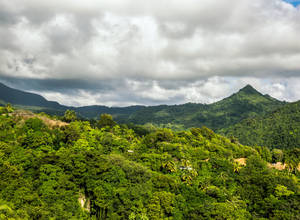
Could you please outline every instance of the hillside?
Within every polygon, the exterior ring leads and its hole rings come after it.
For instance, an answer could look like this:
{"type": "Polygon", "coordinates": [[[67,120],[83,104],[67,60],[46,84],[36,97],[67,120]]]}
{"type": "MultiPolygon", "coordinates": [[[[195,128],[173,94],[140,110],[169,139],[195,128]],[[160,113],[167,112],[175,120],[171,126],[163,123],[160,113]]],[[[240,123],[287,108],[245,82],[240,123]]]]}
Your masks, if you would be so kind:
{"type": "Polygon", "coordinates": [[[55,115],[63,115],[66,110],[69,109],[76,111],[79,116],[85,118],[91,119],[94,118],[98,118],[101,114],[105,113],[113,115],[117,120],[127,120],[131,114],[140,109],[144,107],[142,106],[118,107],[109,107],[96,105],[94,106],[87,106],[79,107],[65,106],[60,104],[56,102],[46,100],[45,98],[41,96],[36,94],[15,89],[8,87],[0,82],[0,105],[5,105],[6,103],[10,103],[17,107],[21,109],[25,109],[30,110],[36,112],[44,112],[48,114],[55,115]]]}
{"type": "Polygon", "coordinates": [[[273,112],[270,113],[263,116],[246,119],[228,128],[221,129],[221,132],[228,136],[233,136],[237,138],[242,144],[251,145],[255,145],[266,146],[272,148],[278,148],[283,149],[292,148],[300,146],[300,101],[293,103],[289,103],[273,112]]]}
{"type": "Polygon", "coordinates": [[[133,114],[139,110],[145,108],[144,106],[139,106],[119,107],[111,107],[95,105],[93,106],[86,106],[74,108],[73,109],[81,116],[88,119],[98,119],[101,114],[108,114],[113,115],[115,119],[119,122],[126,122],[130,116],[132,114],[133,114]]]}
{"type": "MultiPolygon", "coordinates": [[[[114,125],[105,127],[92,127],[88,122],[76,121],[64,126],[51,129],[38,118],[30,118],[25,121],[13,114],[3,113],[0,118],[0,219],[158,219],[288,219],[299,219],[299,172],[295,169],[276,170],[267,166],[272,156],[267,148],[254,148],[238,144],[205,128],[194,128],[186,131],[176,132],[169,129],[159,129],[141,137],[125,126],[114,125]]],[[[296,153],[284,151],[285,164],[299,164],[299,158],[296,153]]]]}
{"type": "Polygon", "coordinates": [[[10,103],[14,105],[31,106],[40,107],[59,110],[60,109],[65,109],[66,107],[59,104],[59,103],[51,101],[46,100],[45,98],[39,95],[32,93],[26,92],[8,87],[1,83],[0,84],[0,99],[1,101],[6,103],[10,103]]]}
{"type": "Polygon", "coordinates": [[[248,85],[238,92],[218,102],[207,105],[190,103],[182,105],[168,106],[164,105],[144,108],[136,112],[130,116],[129,121],[138,124],[153,123],[158,124],[165,124],[169,123],[182,125],[186,128],[203,126],[204,125],[216,131],[222,128],[225,128],[238,122],[245,118],[258,116],[259,115],[263,115],[285,104],[267,95],[263,95],[256,90],[252,86],[248,85]]]}
{"type": "Polygon", "coordinates": [[[41,96],[12,89],[0,84],[1,92],[0,100],[17,105],[22,105],[21,108],[25,108],[37,112],[45,112],[49,114],[57,114],[62,115],[67,108],[76,111],[80,117],[91,119],[96,119],[103,113],[111,114],[118,123],[127,123],[141,124],[152,123],[164,127],[164,126],[177,127],[183,129],[193,127],[200,127],[204,125],[216,131],[220,129],[228,127],[246,118],[251,117],[259,116],[272,111],[287,103],[276,100],[268,95],[264,95],[255,90],[252,86],[248,85],[229,97],[212,104],[203,104],[189,103],[181,105],[169,105],[151,106],[147,107],[143,106],[117,107],[96,106],[72,107],[63,106],[55,102],[48,101],[41,96]]]}

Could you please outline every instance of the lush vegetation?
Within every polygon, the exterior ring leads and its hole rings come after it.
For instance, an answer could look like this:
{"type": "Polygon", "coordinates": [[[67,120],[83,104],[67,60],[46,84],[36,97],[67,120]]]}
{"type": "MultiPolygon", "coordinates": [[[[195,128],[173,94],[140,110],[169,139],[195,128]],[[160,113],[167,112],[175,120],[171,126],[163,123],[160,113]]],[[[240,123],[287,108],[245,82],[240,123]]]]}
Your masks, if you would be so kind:
{"type": "Polygon", "coordinates": [[[149,107],[141,109],[132,114],[128,120],[122,122],[130,122],[138,124],[152,123],[158,125],[164,125],[170,123],[174,125],[182,125],[186,128],[206,126],[215,131],[228,127],[246,118],[253,117],[260,115],[264,115],[265,113],[270,112],[284,104],[284,103],[277,100],[267,95],[263,95],[249,85],[233,95],[218,102],[208,105],[187,103],[183,105],[167,106],[166,105],[149,107]]]}
{"type": "Polygon", "coordinates": [[[291,149],[300,146],[300,101],[288,104],[280,108],[275,111],[264,116],[256,117],[247,119],[240,122],[228,128],[223,129],[221,132],[225,133],[228,136],[233,136],[237,138],[242,143],[248,145],[255,145],[266,146],[270,148],[291,149]]]}
{"type": "Polygon", "coordinates": [[[246,118],[260,116],[273,111],[286,103],[277,100],[267,95],[263,95],[249,85],[245,87],[233,95],[218,102],[210,104],[202,104],[190,103],[179,105],[169,105],[151,106],[147,107],[143,106],[117,107],[96,106],[74,107],[69,107],[50,102],[46,100],[42,97],[37,95],[16,90],[7,87],[0,83],[0,99],[18,106],[24,108],[37,112],[45,112],[49,114],[62,116],[67,109],[75,111],[81,118],[92,119],[97,119],[100,114],[111,114],[118,123],[130,123],[143,125],[149,123],[162,128],[171,128],[175,130],[183,130],[188,128],[205,126],[217,132],[221,129],[226,128],[235,124],[246,118]]]}
{"type": "Polygon", "coordinates": [[[110,115],[102,115],[100,119],[91,123],[87,121],[78,121],[72,111],[66,112],[65,117],[71,123],[65,126],[49,127],[38,117],[26,119],[11,113],[12,109],[8,106],[0,109],[0,219],[199,219],[299,219],[300,196],[299,173],[296,168],[299,161],[299,148],[295,148],[291,151],[271,151],[264,147],[251,147],[240,145],[234,138],[228,139],[216,134],[208,128],[193,128],[185,131],[175,132],[169,129],[158,129],[154,127],[144,128],[132,125],[132,129],[114,122],[110,115]],[[269,168],[266,164],[272,160],[292,164],[289,168],[281,171],[269,168]],[[245,167],[234,159],[247,158],[245,167]]]}

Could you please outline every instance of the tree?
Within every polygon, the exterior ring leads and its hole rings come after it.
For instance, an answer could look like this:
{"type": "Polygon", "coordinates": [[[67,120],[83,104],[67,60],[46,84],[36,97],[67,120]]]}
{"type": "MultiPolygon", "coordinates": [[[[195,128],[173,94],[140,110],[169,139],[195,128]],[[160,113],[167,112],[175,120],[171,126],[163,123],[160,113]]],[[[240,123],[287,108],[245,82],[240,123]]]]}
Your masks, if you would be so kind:
{"type": "Polygon", "coordinates": [[[75,111],[71,110],[69,110],[69,109],[65,111],[64,115],[63,119],[64,117],[64,121],[68,122],[72,122],[76,120],[77,118],[75,111]]]}
{"type": "Polygon", "coordinates": [[[5,107],[0,107],[0,114],[5,114],[13,112],[14,110],[11,105],[10,103],[7,103],[5,107]]]}
{"type": "Polygon", "coordinates": [[[13,112],[14,110],[10,103],[7,103],[5,109],[6,107],[6,112],[9,113],[13,112]]]}
{"type": "Polygon", "coordinates": [[[155,192],[149,202],[148,207],[148,213],[150,217],[150,219],[171,219],[174,208],[175,199],[175,195],[169,192],[162,191],[160,192],[155,192]]]}
{"type": "Polygon", "coordinates": [[[107,127],[107,126],[111,128],[115,126],[117,124],[113,119],[113,117],[109,114],[101,114],[100,119],[98,122],[98,127],[103,128],[103,127],[107,127]]]}
{"type": "Polygon", "coordinates": [[[164,162],[162,165],[163,168],[168,172],[176,172],[177,170],[176,163],[173,161],[166,161],[168,162],[164,162]]]}
{"type": "Polygon", "coordinates": [[[278,149],[273,149],[272,152],[272,161],[275,162],[282,162],[283,158],[284,155],[282,150],[278,149]]]}

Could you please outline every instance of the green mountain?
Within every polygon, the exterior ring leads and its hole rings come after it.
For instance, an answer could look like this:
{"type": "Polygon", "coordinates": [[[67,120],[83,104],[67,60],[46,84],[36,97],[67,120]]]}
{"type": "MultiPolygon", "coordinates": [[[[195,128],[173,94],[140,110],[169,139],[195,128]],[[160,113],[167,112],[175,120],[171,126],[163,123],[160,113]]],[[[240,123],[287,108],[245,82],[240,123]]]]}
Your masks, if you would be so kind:
{"type": "Polygon", "coordinates": [[[192,127],[207,126],[215,131],[232,125],[246,118],[265,114],[285,104],[285,103],[277,100],[267,95],[263,95],[256,90],[252,86],[248,85],[236,93],[227,98],[215,103],[207,105],[201,104],[194,104],[190,103],[182,105],[166,106],[166,105],[146,107],[136,112],[130,116],[129,121],[133,123],[142,124],[148,123],[148,122],[156,124],[165,124],[169,123],[176,124],[180,124],[187,128],[192,127]]]}
{"type": "Polygon", "coordinates": [[[283,151],[284,164],[288,169],[279,170],[270,168],[271,153],[267,148],[255,148],[241,145],[217,134],[206,128],[194,128],[185,131],[175,132],[169,129],[159,129],[144,136],[139,136],[125,126],[114,125],[103,127],[92,127],[88,121],[76,121],[60,127],[50,128],[43,122],[48,120],[44,117],[27,119],[3,112],[0,116],[0,219],[132,219],[156,220],[163,219],[242,219],[299,219],[300,191],[298,166],[299,162],[299,148],[292,152],[283,151]]]}
{"type": "Polygon", "coordinates": [[[112,115],[117,122],[122,123],[132,123],[142,125],[148,123],[152,123],[161,126],[177,127],[181,129],[193,127],[200,127],[204,125],[216,131],[233,125],[247,118],[263,115],[285,104],[285,102],[278,101],[268,95],[264,95],[255,90],[252,86],[248,85],[229,97],[212,104],[203,104],[189,103],[181,105],[169,105],[151,106],[147,107],[143,106],[117,107],[96,106],[74,107],[70,107],[61,105],[56,102],[52,102],[48,101],[41,96],[34,94],[12,89],[0,83],[0,100],[11,103],[36,112],[45,112],[49,114],[57,114],[62,115],[67,108],[76,111],[82,118],[94,119],[98,118],[100,114],[106,113],[112,115]]]}
{"type": "Polygon", "coordinates": [[[280,108],[272,112],[265,115],[246,119],[228,128],[223,128],[220,132],[225,134],[228,136],[233,136],[237,138],[242,144],[251,145],[255,145],[266,146],[270,148],[282,148],[280,149],[292,148],[300,146],[300,101],[296,102],[287,104],[280,108]]]}
{"type": "Polygon", "coordinates": [[[143,106],[139,106],[119,107],[111,107],[95,105],[93,106],[85,106],[81,107],[73,108],[79,115],[85,118],[92,119],[98,119],[100,115],[105,113],[111,115],[119,122],[123,121],[124,122],[128,121],[128,119],[130,115],[141,109],[146,108],[143,106]]]}
{"type": "Polygon", "coordinates": [[[112,107],[112,108],[104,106],[90,106],[80,107],[76,108],[76,107],[60,105],[58,102],[48,101],[43,97],[34,93],[26,92],[8,87],[0,82],[0,105],[5,105],[6,103],[10,103],[20,108],[34,111],[35,112],[43,112],[54,115],[63,115],[67,109],[73,110],[77,112],[79,116],[86,118],[98,118],[101,114],[105,113],[110,114],[114,116],[119,119],[128,118],[129,115],[143,107],[142,106],[118,107],[112,107]]]}
{"type": "Polygon", "coordinates": [[[6,103],[10,103],[14,105],[30,106],[34,106],[43,108],[54,109],[63,109],[67,106],[63,106],[56,102],[46,100],[45,98],[39,95],[32,93],[22,91],[8,87],[0,82],[0,99],[1,101],[6,103]]]}

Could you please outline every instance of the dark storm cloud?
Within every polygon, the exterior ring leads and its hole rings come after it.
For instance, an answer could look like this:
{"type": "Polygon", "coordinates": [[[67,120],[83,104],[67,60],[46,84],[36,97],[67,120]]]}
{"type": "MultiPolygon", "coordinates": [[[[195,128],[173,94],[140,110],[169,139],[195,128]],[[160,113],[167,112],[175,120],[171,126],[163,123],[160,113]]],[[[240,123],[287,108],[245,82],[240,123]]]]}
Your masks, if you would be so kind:
{"type": "Polygon", "coordinates": [[[15,24],[18,20],[15,16],[6,11],[5,10],[4,8],[0,8],[0,25],[5,27],[6,25],[6,27],[10,25],[15,24]]]}
{"type": "Polygon", "coordinates": [[[8,77],[1,77],[1,82],[19,89],[25,90],[48,91],[55,91],[71,93],[72,91],[79,90],[87,90],[96,92],[111,91],[121,82],[119,81],[115,82],[111,81],[101,81],[93,82],[82,79],[35,79],[8,77]]]}
{"type": "Polygon", "coordinates": [[[294,82],[299,82],[300,72],[300,45],[298,40],[300,33],[300,10],[281,0],[203,0],[200,5],[197,0],[175,1],[155,0],[146,2],[134,0],[114,0],[101,2],[93,0],[83,1],[66,0],[62,1],[16,0],[5,0],[0,3],[0,80],[5,81],[16,87],[41,93],[47,97],[64,103],[80,105],[85,104],[105,104],[112,105],[178,103],[189,101],[196,102],[211,102],[226,96],[246,83],[251,83],[281,99],[294,100],[299,98],[297,90],[287,92],[286,88],[294,88],[294,82]]]}

